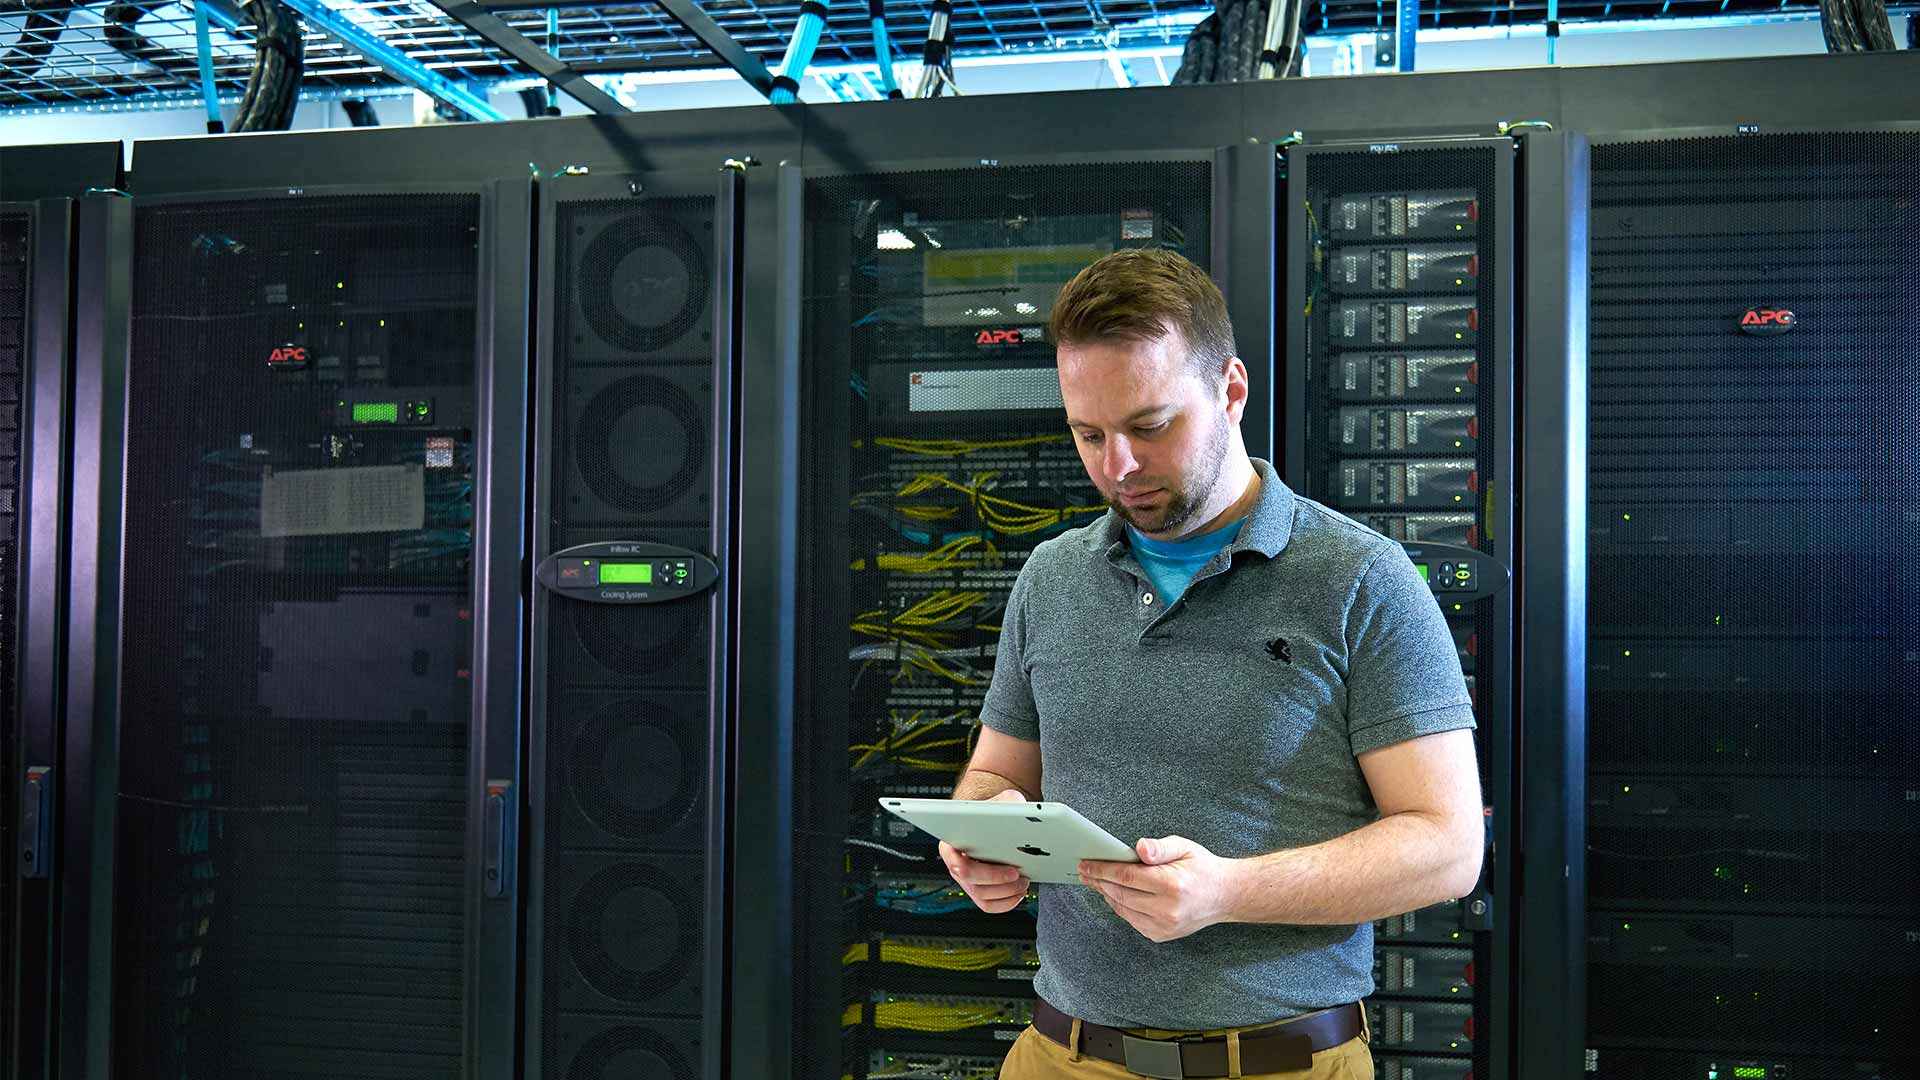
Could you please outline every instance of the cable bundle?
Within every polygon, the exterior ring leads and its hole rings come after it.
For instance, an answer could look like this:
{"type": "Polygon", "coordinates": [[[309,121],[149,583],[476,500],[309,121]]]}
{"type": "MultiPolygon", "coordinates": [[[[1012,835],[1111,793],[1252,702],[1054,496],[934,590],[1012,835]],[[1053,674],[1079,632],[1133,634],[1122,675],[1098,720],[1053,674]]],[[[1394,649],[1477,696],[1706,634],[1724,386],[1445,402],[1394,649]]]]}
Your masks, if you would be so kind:
{"type": "MultiPolygon", "coordinates": [[[[929,740],[929,736],[957,720],[965,719],[965,714],[953,714],[922,723],[895,737],[890,735],[878,743],[854,744],[849,751],[859,755],[851,766],[851,771],[859,771],[877,757],[881,760],[929,771],[957,772],[965,767],[965,761],[971,757],[971,745],[978,726],[970,726],[964,736],[929,740]],[[951,746],[961,747],[960,760],[955,762],[940,762],[920,756],[924,751],[951,746]]],[[[918,722],[924,712],[914,712],[909,718],[909,723],[918,722]]]]}
{"type": "MultiPolygon", "coordinates": [[[[1001,1022],[1025,1022],[1025,1018],[1012,1016],[1004,1006],[994,1003],[948,1005],[913,1001],[880,1002],[873,1006],[875,1027],[939,1033],[965,1030],[1001,1022]]],[[[861,1022],[862,1005],[849,1005],[843,1013],[843,1026],[855,1026],[861,1022]]]]}
{"type": "Polygon", "coordinates": [[[291,126],[304,66],[304,43],[299,20],[292,11],[276,0],[248,0],[245,6],[256,24],[256,51],[254,64],[232,131],[286,130],[291,126]]]}
{"type": "Polygon", "coordinates": [[[1179,68],[1171,81],[1175,84],[1221,83],[1278,77],[1297,77],[1301,63],[1300,22],[1304,6],[1302,0],[1220,0],[1214,13],[1195,26],[1186,43],[1179,68]]]}
{"type": "Polygon", "coordinates": [[[1897,48],[1888,17],[1885,0],[1820,0],[1821,24],[1829,52],[1887,51],[1897,48]]]}
{"type": "MultiPolygon", "coordinates": [[[[986,946],[964,947],[923,945],[883,940],[880,944],[880,959],[881,963],[900,964],[957,972],[989,971],[1011,962],[1014,956],[1011,946],[986,946]]],[[[870,945],[861,943],[850,946],[843,956],[843,964],[849,965],[868,961],[871,956],[870,945]]]]}

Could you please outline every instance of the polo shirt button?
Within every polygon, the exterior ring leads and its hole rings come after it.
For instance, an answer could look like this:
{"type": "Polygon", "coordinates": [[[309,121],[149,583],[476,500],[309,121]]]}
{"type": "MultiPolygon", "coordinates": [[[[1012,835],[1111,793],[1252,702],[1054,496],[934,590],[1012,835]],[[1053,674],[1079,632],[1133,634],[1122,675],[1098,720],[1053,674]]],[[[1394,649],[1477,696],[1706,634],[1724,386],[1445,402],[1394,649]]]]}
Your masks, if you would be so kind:
{"type": "Polygon", "coordinates": [[[1144,605],[1151,605],[1153,601],[1153,595],[1150,591],[1142,594],[1141,599],[1141,603],[1144,605]]]}

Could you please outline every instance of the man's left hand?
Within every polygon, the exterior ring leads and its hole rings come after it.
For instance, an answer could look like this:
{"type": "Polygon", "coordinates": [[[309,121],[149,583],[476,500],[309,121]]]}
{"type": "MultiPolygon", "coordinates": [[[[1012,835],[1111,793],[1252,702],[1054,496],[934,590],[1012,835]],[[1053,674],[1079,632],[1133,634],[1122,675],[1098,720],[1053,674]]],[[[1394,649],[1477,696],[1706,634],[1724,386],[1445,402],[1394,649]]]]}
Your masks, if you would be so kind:
{"type": "Polygon", "coordinates": [[[1079,862],[1081,881],[1101,894],[1113,911],[1151,941],[1164,943],[1182,938],[1213,924],[1228,921],[1236,860],[1216,856],[1198,843],[1177,835],[1153,839],[1142,839],[1135,845],[1140,864],[1087,860],[1079,862]]]}

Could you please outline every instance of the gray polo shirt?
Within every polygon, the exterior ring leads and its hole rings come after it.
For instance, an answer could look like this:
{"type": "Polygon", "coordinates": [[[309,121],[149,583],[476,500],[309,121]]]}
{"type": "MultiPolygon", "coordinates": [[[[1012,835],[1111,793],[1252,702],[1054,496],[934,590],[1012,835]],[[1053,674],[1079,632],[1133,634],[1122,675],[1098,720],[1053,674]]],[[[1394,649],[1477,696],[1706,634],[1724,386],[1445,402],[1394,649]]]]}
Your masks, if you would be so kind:
{"type": "MultiPolygon", "coordinates": [[[[1360,828],[1379,816],[1355,756],[1425,734],[1475,726],[1456,648],[1435,599],[1400,545],[1287,488],[1266,461],[1253,460],[1264,484],[1258,503],[1236,539],[1205,565],[1171,608],[1156,597],[1115,513],[1039,545],[1010,593],[982,722],[995,730],[1042,744],[1043,798],[1065,802],[1124,841],[1177,833],[1224,857],[1246,857],[1319,843],[1360,828]]],[[[1070,1015],[1109,1026],[1202,1029],[1250,1025],[1361,999],[1372,992],[1372,926],[1216,925],[1174,942],[1153,943],[1112,912],[1098,893],[1077,885],[1044,885],[1039,892],[1037,994],[1070,1015]]]]}

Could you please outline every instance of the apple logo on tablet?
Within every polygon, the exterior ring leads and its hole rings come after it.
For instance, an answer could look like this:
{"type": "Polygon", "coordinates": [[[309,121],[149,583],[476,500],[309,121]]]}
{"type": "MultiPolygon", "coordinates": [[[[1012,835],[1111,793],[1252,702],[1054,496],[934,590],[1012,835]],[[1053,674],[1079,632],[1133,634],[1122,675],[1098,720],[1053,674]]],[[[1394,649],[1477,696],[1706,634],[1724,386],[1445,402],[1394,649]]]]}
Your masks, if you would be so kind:
{"type": "Polygon", "coordinates": [[[1050,857],[1050,853],[1036,846],[1030,845],[1024,845],[1015,849],[1019,852],[1038,857],[1050,857]]]}

